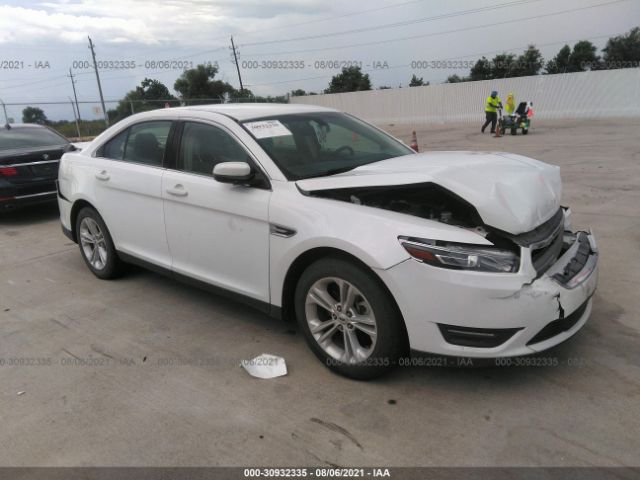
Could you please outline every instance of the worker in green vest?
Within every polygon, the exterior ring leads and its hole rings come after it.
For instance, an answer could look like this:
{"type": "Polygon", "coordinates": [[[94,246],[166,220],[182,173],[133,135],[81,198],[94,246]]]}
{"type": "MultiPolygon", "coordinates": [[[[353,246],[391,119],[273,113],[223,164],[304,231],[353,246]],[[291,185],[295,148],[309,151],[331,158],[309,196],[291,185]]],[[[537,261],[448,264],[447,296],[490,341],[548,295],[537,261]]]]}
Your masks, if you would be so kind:
{"type": "Polygon", "coordinates": [[[502,107],[502,103],[501,99],[497,95],[498,92],[494,90],[486,100],[485,108],[486,120],[484,124],[481,129],[481,131],[483,134],[487,126],[491,123],[491,133],[495,133],[495,130],[498,116],[497,113],[497,109],[502,107]]]}

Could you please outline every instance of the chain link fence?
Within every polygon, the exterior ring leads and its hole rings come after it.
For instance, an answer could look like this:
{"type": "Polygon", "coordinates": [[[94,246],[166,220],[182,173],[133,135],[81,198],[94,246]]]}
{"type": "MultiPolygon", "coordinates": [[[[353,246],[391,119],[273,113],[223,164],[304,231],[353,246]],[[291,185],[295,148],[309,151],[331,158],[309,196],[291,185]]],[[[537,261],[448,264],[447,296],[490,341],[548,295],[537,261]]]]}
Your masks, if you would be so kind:
{"type": "MultiPolygon", "coordinates": [[[[65,101],[4,102],[0,101],[0,123],[38,123],[47,125],[74,141],[83,141],[95,137],[107,128],[106,120],[100,100],[80,100],[76,103],[73,99],[65,101]]],[[[183,106],[230,103],[245,103],[249,102],[268,103],[285,103],[289,100],[285,97],[258,97],[249,96],[238,98],[227,97],[209,98],[179,99],[174,98],[149,100],[104,100],[110,126],[133,114],[163,108],[171,108],[183,106]]]]}

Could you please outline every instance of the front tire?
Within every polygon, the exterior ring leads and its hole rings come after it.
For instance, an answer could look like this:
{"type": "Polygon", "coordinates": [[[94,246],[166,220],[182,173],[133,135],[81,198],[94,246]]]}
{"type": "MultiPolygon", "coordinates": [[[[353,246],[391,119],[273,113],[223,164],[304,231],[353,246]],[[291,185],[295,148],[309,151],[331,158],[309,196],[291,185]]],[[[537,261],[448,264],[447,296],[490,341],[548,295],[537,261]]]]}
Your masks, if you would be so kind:
{"type": "Polygon", "coordinates": [[[119,259],[109,232],[102,218],[96,210],[90,207],[85,207],[79,213],[76,220],[76,232],[78,243],[82,257],[86,264],[95,276],[101,279],[111,279],[116,278],[121,275],[124,267],[123,262],[119,259]]]}
{"type": "Polygon", "coordinates": [[[306,269],[298,283],[295,294],[295,308],[297,321],[312,351],[328,368],[342,375],[356,379],[368,379],[378,377],[386,373],[395,366],[402,355],[407,353],[406,335],[402,318],[389,294],[373,274],[354,263],[338,258],[329,257],[315,262],[306,269]]]}

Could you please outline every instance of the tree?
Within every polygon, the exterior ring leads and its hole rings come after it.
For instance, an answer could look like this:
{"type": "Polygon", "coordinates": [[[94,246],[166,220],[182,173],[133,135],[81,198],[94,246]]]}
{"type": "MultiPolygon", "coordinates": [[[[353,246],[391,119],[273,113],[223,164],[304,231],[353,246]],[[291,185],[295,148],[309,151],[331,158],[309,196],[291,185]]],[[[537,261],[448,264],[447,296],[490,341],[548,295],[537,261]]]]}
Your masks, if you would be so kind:
{"type": "Polygon", "coordinates": [[[49,122],[43,110],[37,107],[28,106],[23,109],[22,114],[22,119],[23,123],[33,123],[43,125],[48,124],[49,122]]]}
{"type": "MultiPolygon", "coordinates": [[[[469,79],[472,81],[485,80],[492,79],[491,65],[488,59],[484,56],[480,59],[479,59],[471,69],[469,79]]],[[[457,77],[457,75],[453,75],[452,77],[457,77]]]]}
{"type": "Polygon", "coordinates": [[[126,94],[123,99],[119,101],[115,109],[109,111],[109,118],[118,121],[134,113],[156,109],[164,107],[167,100],[177,100],[163,83],[155,79],[145,78],[140,85],[126,94]]]}
{"type": "Polygon", "coordinates": [[[565,73],[569,68],[569,61],[571,53],[571,47],[568,45],[564,45],[560,50],[556,56],[546,64],[545,69],[546,73],[551,74],[565,73]]]}
{"type": "Polygon", "coordinates": [[[493,79],[512,77],[516,76],[517,70],[516,58],[514,54],[503,53],[498,55],[497,55],[491,60],[490,71],[490,78],[493,79]]]}
{"type": "Polygon", "coordinates": [[[448,77],[445,83],[458,83],[466,81],[466,79],[464,78],[459,77],[457,74],[453,74],[448,77]]]}
{"type": "Polygon", "coordinates": [[[418,77],[414,74],[411,79],[408,87],[412,87],[429,85],[429,84],[428,80],[425,84],[423,77],[418,77]]]}
{"type": "Polygon", "coordinates": [[[591,42],[586,40],[584,41],[580,41],[575,44],[572,52],[569,58],[569,67],[571,72],[577,72],[581,71],[594,70],[600,68],[600,58],[596,53],[597,49],[591,42]]]}
{"type": "Polygon", "coordinates": [[[603,47],[605,68],[618,68],[637,67],[640,60],[640,27],[635,27],[625,35],[609,38],[604,49],[603,47]]]}
{"type": "Polygon", "coordinates": [[[301,89],[296,89],[291,91],[291,96],[306,96],[307,94],[307,92],[305,90],[301,89]]]}
{"type": "Polygon", "coordinates": [[[288,103],[288,99],[286,95],[276,96],[270,96],[265,97],[252,95],[250,99],[251,102],[260,103],[288,103]]]}
{"type": "Polygon", "coordinates": [[[341,73],[334,76],[331,80],[328,87],[325,91],[325,93],[337,93],[357,91],[371,90],[371,82],[368,74],[363,74],[360,67],[354,66],[343,68],[341,73]]]}
{"type": "Polygon", "coordinates": [[[579,41],[574,45],[572,50],[568,45],[563,46],[556,56],[546,64],[545,70],[548,74],[578,72],[597,69],[601,68],[601,61],[599,57],[596,53],[597,49],[590,41],[579,41]]]}
{"type": "Polygon", "coordinates": [[[540,51],[533,45],[529,45],[526,51],[517,58],[515,67],[514,67],[512,76],[532,76],[537,75],[544,65],[544,61],[540,51]]]}
{"type": "Polygon", "coordinates": [[[218,72],[218,68],[212,64],[206,65],[201,64],[193,69],[185,70],[181,76],[176,81],[173,88],[180,94],[183,99],[221,99],[236,92],[234,88],[229,83],[219,80],[215,80],[215,76],[218,72]]]}
{"type": "Polygon", "coordinates": [[[234,90],[233,88],[231,92],[226,92],[222,95],[225,97],[225,100],[231,100],[241,102],[246,101],[250,102],[257,101],[255,96],[251,90],[245,88],[241,90],[234,90]]]}
{"type": "Polygon", "coordinates": [[[378,90],[383,90],[392,89],[392,87],[387,85],[382,85],[378,87],[378,90]]]}

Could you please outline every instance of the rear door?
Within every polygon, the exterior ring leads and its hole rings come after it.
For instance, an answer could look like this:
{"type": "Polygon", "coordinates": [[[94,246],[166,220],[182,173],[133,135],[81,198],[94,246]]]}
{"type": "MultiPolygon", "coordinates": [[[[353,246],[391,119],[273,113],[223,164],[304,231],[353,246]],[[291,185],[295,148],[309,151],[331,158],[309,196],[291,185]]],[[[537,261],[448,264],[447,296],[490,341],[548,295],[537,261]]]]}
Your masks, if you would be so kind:
{"type": "Polygon", "coordinates": [[[117,250],[169,269],[171,262],[165,234],[162,192],[162,176],[165,170],[163,164],[169,136],[174,122],[167,120],[155,120],[135,124],[118,134],[98,150],[93,169],[97,207],[111,233],[117,250]]]}
{"type": "Polygon", "coordinates": [[[212,171],[217,163],[229,161],[249,162],[257,170],[251,155],[231,132],[221,125],[186,120],[182,126],[174,168],[167,170],[163,178],[162,194],[164,199],[166,232],[172,257],[172,268],[176,272],[260,301],[269,302],[269,237],[268,206],[271,192],[268,187],[260,188],[220,183],[213,178],[212,171]]]}

